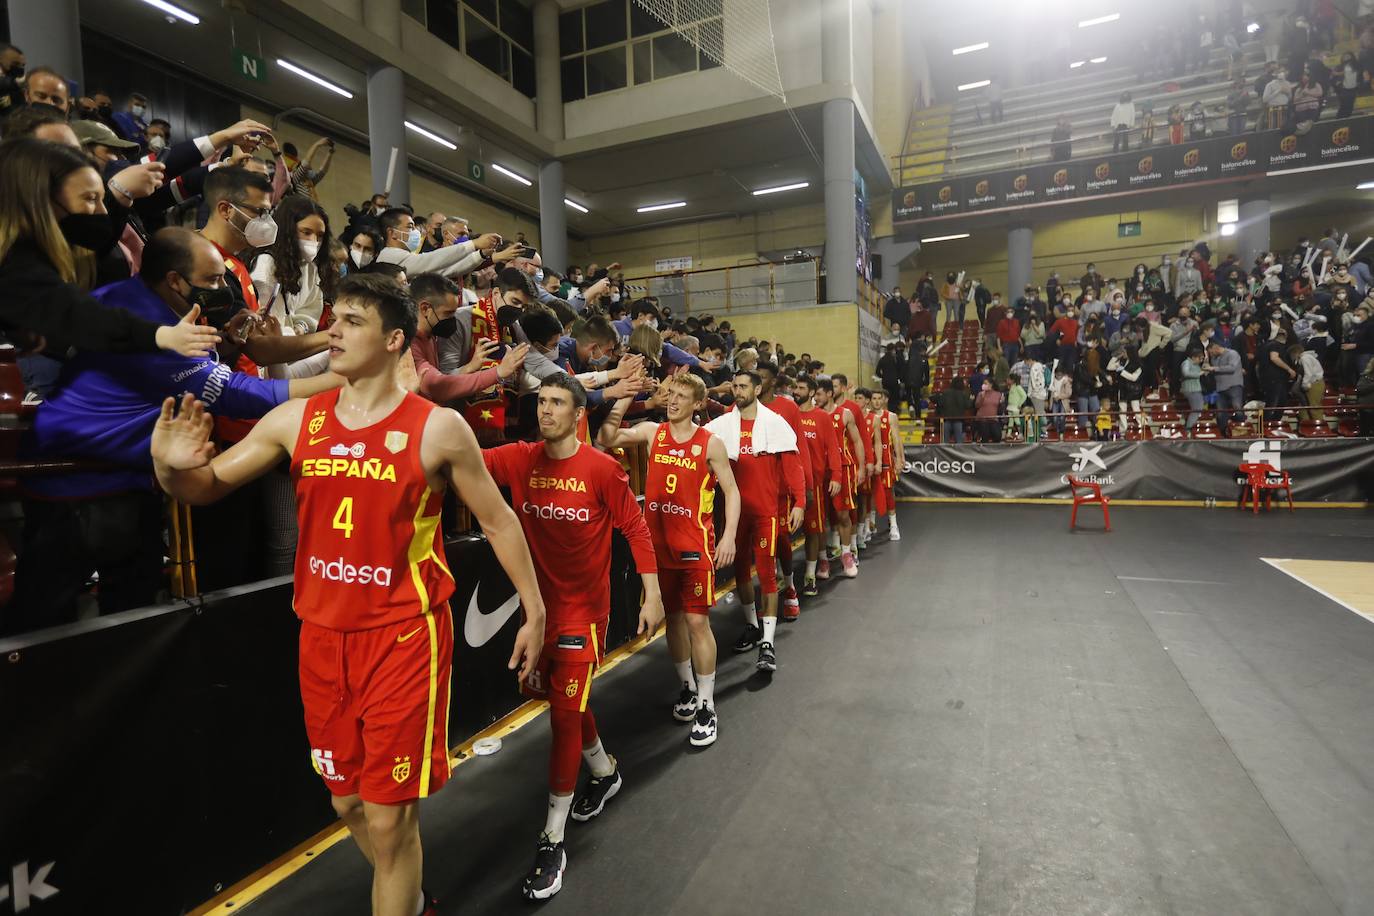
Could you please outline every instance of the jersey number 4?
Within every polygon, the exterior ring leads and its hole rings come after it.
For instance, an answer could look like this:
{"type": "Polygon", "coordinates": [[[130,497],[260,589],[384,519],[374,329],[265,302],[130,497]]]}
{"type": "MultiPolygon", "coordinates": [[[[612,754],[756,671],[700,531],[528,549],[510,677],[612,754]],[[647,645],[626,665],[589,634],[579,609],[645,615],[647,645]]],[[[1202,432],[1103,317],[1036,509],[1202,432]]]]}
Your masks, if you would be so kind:
{"type": "Polygon", "coordinates": [[[344,532],[344,538],[350,538],[354,527],[352,519],[353,509],[353,497],[345,497],[341,501],[333,519],[333,528],[344,532]]]}

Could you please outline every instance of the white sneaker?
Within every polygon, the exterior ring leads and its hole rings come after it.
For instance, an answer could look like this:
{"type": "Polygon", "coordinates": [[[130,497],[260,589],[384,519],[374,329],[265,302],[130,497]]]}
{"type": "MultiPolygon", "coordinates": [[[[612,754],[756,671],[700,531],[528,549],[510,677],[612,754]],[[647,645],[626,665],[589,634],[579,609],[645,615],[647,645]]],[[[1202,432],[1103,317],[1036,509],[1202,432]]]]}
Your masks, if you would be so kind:
{"type": "Polygon", "coordinates": [[[889,541],[900,541],[900,532],[897,524],[895,520],[890,522],[889,531],[889,541]]]}

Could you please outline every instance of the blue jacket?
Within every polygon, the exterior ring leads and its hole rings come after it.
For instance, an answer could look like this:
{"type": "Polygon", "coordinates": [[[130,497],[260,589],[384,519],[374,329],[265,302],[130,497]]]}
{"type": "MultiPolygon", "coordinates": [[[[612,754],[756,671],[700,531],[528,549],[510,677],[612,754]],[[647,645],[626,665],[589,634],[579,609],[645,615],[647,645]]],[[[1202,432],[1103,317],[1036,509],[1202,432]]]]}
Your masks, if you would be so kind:
{"type": "MultiPolygon", "coordinates": [[[[32,430],[26,435],[23,452],[30,458],[91,460],[121,466],[114,470],[65,475],[33,477],[26,487],[33,495],[68,500],[152,486],[151,435],[164,398],[189,392],[202,401],[211,415],[245,419],[258,418],[289,397],[287,380],[265,380],[238,372],[212,359],[198,360],[161,350],[151,354],[114,354],[83,351],[65,364],[56,392],[38,408],[32,430]]],[[[180,318],[137,277],[96,289],[91,296],[109,306],[120,307],[157,324],[173,324],[180,318]]]]}

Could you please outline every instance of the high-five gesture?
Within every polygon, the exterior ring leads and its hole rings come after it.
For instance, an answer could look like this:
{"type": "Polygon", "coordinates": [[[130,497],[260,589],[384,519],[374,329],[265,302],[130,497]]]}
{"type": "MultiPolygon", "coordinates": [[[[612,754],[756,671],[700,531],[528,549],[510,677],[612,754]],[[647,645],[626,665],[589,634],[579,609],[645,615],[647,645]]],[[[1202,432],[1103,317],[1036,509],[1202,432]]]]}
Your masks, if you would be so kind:
{"type": "Polygon", "coordinates": [[[176,471],[184,471],[206,466],[214,455],[214,446],[209,439],[214,420],[199,401],[188,393],[183,396],[179,411],[175,411],[175,398],[165,399],[151,439],[151,453],[155,466],[176,471]]]}

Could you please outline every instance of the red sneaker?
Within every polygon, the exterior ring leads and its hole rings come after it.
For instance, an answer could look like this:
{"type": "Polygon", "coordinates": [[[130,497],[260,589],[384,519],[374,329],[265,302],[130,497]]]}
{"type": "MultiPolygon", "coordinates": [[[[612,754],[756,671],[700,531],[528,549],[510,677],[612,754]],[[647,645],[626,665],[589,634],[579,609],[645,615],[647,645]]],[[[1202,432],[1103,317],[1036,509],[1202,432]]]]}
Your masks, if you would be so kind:
{"type": "Polygon", "coordinates": [[[816,578],[819,580],[828,580],[831,576],[829,559],[822,557],[818,560],[817,573],[816,578]]]}

